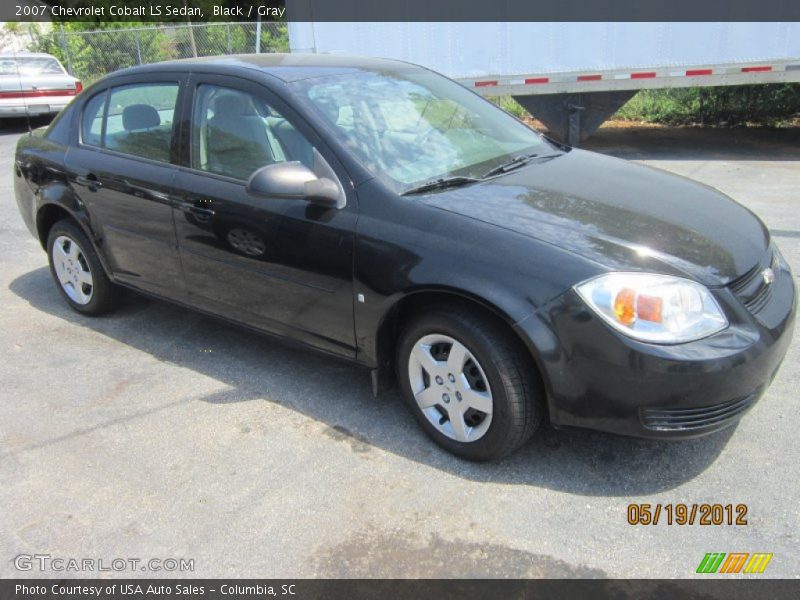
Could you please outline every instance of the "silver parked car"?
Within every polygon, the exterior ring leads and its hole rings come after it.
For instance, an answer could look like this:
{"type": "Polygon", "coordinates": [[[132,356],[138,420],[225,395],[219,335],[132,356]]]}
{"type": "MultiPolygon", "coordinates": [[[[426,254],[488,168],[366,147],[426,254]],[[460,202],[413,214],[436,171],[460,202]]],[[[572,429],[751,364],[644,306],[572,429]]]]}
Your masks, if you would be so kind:
{"type": "Polygon", "coordinates": [[[82,84],[78,79],[68,74],[62,65],[54,56],[44,53],[2,53],[0,57],[0,117],[17,117],[57,113],[65,107],[82,89],[82,84]]]}

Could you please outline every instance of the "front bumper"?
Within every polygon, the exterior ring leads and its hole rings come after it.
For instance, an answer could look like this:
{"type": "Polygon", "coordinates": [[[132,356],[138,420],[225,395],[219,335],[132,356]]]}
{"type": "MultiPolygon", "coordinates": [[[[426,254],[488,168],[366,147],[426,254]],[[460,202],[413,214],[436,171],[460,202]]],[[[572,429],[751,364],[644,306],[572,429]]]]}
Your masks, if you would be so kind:
{"type": "Polygon", "coordinates": [[[757,304],[744,302],[735,285],[714,290],[714,294],[730,321],[728,328],[707,338],[686,344],[658,345],[639,342],[614,331],[589,309],[574,291],[570,290],[515,326],[537,357],[546,388],[551,422],[557,426],[576,426],[640,437],[665,438],[683,438],[706,434],[732,425],[757,402],[774,377],[789,347],[795,318],[796,292],[791,270],[782,261],[775,269],[776,276],[765,301],[761,295],[757,304]]]}

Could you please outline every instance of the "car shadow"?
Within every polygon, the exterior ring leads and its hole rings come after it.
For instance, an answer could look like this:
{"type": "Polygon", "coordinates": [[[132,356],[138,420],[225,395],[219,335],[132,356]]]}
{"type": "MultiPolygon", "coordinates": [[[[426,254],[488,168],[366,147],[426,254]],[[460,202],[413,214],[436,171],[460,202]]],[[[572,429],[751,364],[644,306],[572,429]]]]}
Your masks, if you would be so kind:
{"type": "Polygon", "coordinates": [[[638,127],[613,127],[601,128],[586,140],[582,148],[626,159],[637,160],[712,161],[800,161],[800,127],[773,128],[761,127],[742,127],[720,128],[703,127],[667,128],[642,126],[638,127]]]}
{"type": "Polygon", "coordinates": [[[17,117],[0,119],[0,135],[13,134],[20,134],[28,131],[30,125],[31,130],[48,125],[53,119],[53,115],[38,115],[32,116],[28,120],[24,117],[17,117]]]}
{"type": "MultiPolygon", "coordinates": [[[[642,440],[583,430],[557,430],[545,425],[529,444],[500,462],[484,464],[469,463],[445,453],[425,437],[407,410],[396,389],[373,398],[368,370],[284,343],[171,304],[128,293],[121,309],[112,315],[99,318],[83,317],[68,308],[53,286],[48,269],[43,267],[15,278],[8,288],[36,309],[104,335],[170,363],[220,381],[227,389],[204,397],[203,401],[236,409],[236,403],[252,401],[277,403],[324,424],[326,436],[360,454],[377,448],[467,480],[542,487],[585,496],[626,496],[651,494],[673,488],[703,472],[724,449],[734,429],[683,442],[642,440]]],[[[69,437],[119,423],[119,419],[112,422],[96,424],[69,437]]],[[[127,421],[144,416],[134,408],[127,421]]]]}

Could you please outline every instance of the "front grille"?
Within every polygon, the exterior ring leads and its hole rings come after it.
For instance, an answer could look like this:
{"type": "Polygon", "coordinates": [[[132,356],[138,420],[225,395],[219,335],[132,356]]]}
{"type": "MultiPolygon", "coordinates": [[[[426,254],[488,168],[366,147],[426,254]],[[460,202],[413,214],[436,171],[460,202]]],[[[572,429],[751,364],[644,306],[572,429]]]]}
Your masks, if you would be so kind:
{"type": "Polygon", "coordinates": [[[739,416],[750,408],[756,401],[758,394],[754,393],[742,398],[723,403],[697,408],[665,409],[658,409],[646,408],[640,409],[640,416],[643,426],[649,429],[663,431],[688,431],[715,426],[721,426],[739,416]]]}
{"type": "Polygon", "coordinates": [[[777,257],[771,249],[766,259],[729,285],[729,288],[751,313],[756,315],[767,305],[771,297],[774,285],[766,282],[762,274],[767,267],[771,267],[777,275],[778,267],[777,257]]]}

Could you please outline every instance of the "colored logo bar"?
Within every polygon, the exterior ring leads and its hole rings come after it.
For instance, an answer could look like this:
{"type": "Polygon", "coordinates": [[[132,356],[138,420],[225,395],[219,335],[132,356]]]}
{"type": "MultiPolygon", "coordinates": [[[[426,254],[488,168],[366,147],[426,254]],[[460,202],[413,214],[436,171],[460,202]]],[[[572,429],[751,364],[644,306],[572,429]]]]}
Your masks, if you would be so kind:
{"type": "Polygon", "coordinates": [[[734,574],[742,573],[749,574],[758,574],[763,573],[773,557],[773,553],[706,553],[697,568],[696,573],[711,574],[715,573],[734,574]]]}

